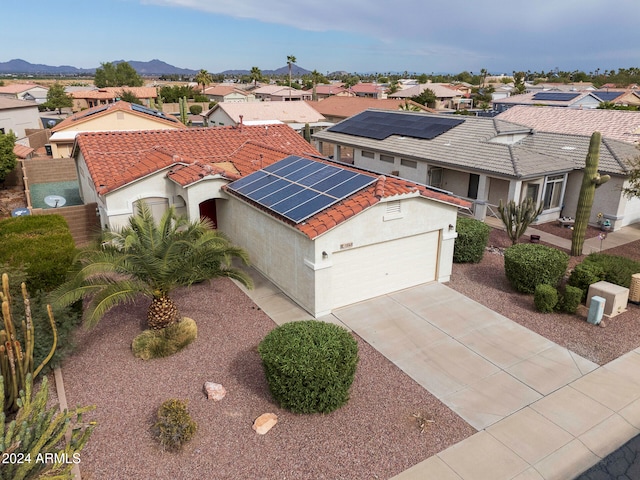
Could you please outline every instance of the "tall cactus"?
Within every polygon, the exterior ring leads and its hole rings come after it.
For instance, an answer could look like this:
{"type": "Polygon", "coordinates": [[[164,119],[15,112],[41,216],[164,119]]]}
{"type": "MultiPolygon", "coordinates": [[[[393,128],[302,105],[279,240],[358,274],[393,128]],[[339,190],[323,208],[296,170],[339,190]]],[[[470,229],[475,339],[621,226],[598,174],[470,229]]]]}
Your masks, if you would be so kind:
{"type": "Polygon", "coordinates": [[[47,306],[49,318],[53,332],[53,345],[48,355],[35,370],[33,357],[34,347],[34,325],[32,319],[30,301],[25,284],[21,285],[22,294],[25,310],[25,319],[21,321],[22,345],[19,339],[12,315],[8,276],[5,272],[2,276],[2,292],[0,292],[0,299],[2,303],[2,311],[3,327],[0,331],[0,374],[3,378],[5,383],[4,394],[4,407],[6,412],[12,412],[18,409],[19,392],[24,389],[27,382],[27,376],[31,375],[35,378],[52,357],[57,345],[57,332],[51,306],[47,306]]]}
{"type": "Polygon", "coordinates": [[[582,251],[585,239],[585,235],[593,204],[595,191],[596,188],[605,183],[610,179],[610,175],[599,175],[598,170],[599,157],[601,138],[601,133],[596,131],[592,135],[590,141],[589,150],[586,159],[581,188],[578,200],[576,215],[572,237],[571,256],[577,256],[582,255],[582,251]]]}
{"type": "Polygon", "coordinates": [[[544,205],[537,206],[535,202],[532,198],[527,198],[521,204],[517,204],[512,200],[504,205],[501,199],[498,208],[499,215],[506,229],[507,234],[511,240],[513,245],[517,243],[519,238],[523,235],[528,227],[542,211],[544,205]]]}
{"type": "Polygon", "coordinates": [[[185,125],[187,125],[188,121],[187,99],[186,96],[179,99],[180,111],[180,118],[181,122],[185,125]]]}

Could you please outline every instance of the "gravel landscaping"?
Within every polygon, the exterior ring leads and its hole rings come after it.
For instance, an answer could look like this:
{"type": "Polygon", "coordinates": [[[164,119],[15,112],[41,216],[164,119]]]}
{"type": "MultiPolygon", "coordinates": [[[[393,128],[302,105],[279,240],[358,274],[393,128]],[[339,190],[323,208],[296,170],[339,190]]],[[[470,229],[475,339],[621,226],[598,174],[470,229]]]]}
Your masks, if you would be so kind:
{"type": "Polygon", "coordinates": [[[320,479],[387,479],[475,433],[474,429],[357,336],[360,360],[349,403],[331,414],[297,415],[278,408],[270,396],[256,346],[276,324],[228,279],[217,280],[177,292],[175,298],[183,314],[198,321],[198,340],[183,351],[169,358],[146,361],[135,359],[131,352],[131,341],[142,330],[147,306],[145,301],[110,312],[94,330],[78,332],[78,351],[62,365],[68,405],[98,405],[92,416],[100,424],[82,453],[80,468],[83,480],[115,478],[148,479],[320,479]],[[181,453],[164,452],[149,433],[156,409],[168,398],[185,399],[199,430],[181,453]],[[266,411],[278,414],[278,423],[263,437],[252,430],[253,421],[266,411]],[[207,400],[202,388],[206,381],[221,383],[228,392],[222,401],[207,400]],[[421,433],[420,417],[429,420],[421,433]]]}

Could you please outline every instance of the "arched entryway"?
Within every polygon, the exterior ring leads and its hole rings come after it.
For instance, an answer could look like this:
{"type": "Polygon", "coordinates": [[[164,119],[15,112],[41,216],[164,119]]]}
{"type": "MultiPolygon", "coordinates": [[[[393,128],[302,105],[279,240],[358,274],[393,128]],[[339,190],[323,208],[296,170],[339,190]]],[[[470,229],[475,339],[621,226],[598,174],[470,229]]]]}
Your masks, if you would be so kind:
{"type": "Polygon", "coordinates": [[[213,224],[214,228],[217,228],[217,216],[216,203],[216,199],[209,199],[199,204],[199,209],[200,217],[208,218],[213,224]]]}

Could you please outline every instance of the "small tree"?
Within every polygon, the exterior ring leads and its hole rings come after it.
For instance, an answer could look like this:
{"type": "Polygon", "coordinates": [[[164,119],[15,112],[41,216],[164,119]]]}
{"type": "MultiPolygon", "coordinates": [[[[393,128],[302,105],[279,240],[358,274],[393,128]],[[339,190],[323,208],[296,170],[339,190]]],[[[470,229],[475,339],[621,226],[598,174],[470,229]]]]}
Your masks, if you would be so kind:
{"type": "Polygon", "coordinates": [[[525,232],[528,227],[543,210],[543,205],[537,206],[535,202],[532,198],[528,198],[519,205],[512,200],[505,206],[501,199],[498,208],[498,212],[503,223],[506,229],[507,234],[511,240],[513,245],[517,243],[519,239],[525,232]]]}
{"type": "Polygon", "coordinates": [[[17,162],[17,157],[14,151],[16,137],[11,131],[7,134],[0,133],[0,182],[4,187],[4,182],[7,176],[16,168],[17,162]]]}
{"type": "Polygon", "coordinates": [[[412,100],[422,105],[434,108],[437,98],[433,90],[427,88],[418,95],[411,97],[411,101],[412,100]]]}
{"type": "Polygon", "coordinates": [[[120,99],[129,103],[134,104],[142,105],[144,103],[130,90],[123,89],[121,94],[120,95],[120,99]]]}
{"type": "Polygon", "coordinates": [[[106,63],[101,63],[101,67],[97,68],[95,73],[94,82],[95,86],[99,88],[110,87],[117,87],[121,86],[136,87],[142,86],[144,82],[133,67],[127,62],[121,62],[116,65],[112,63],[108,62],[106,63]]]}
{"type": "Polygon", "coordinates": [[[66,93],[63,85],[57,82],[49,88],[47,94],[47,98],[46,103],[49,108],[56,109],[61,113],[62,108],[69,108],[73,106],[73,102],[72,98],[68,95],[66,93]]]}

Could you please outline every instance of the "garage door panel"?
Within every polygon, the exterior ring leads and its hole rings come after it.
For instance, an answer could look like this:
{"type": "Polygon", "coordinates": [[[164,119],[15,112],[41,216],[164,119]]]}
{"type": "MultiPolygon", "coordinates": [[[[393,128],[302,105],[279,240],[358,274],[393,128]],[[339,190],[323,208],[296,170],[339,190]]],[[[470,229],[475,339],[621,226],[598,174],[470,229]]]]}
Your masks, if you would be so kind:
{"type": "Polygon", "coordinates": [[[332,309],[381,295],[435,280],[437,269],[439,232],[436,231],[418,235],[338,252],[333,255],[332,278],[332,309]]]}

